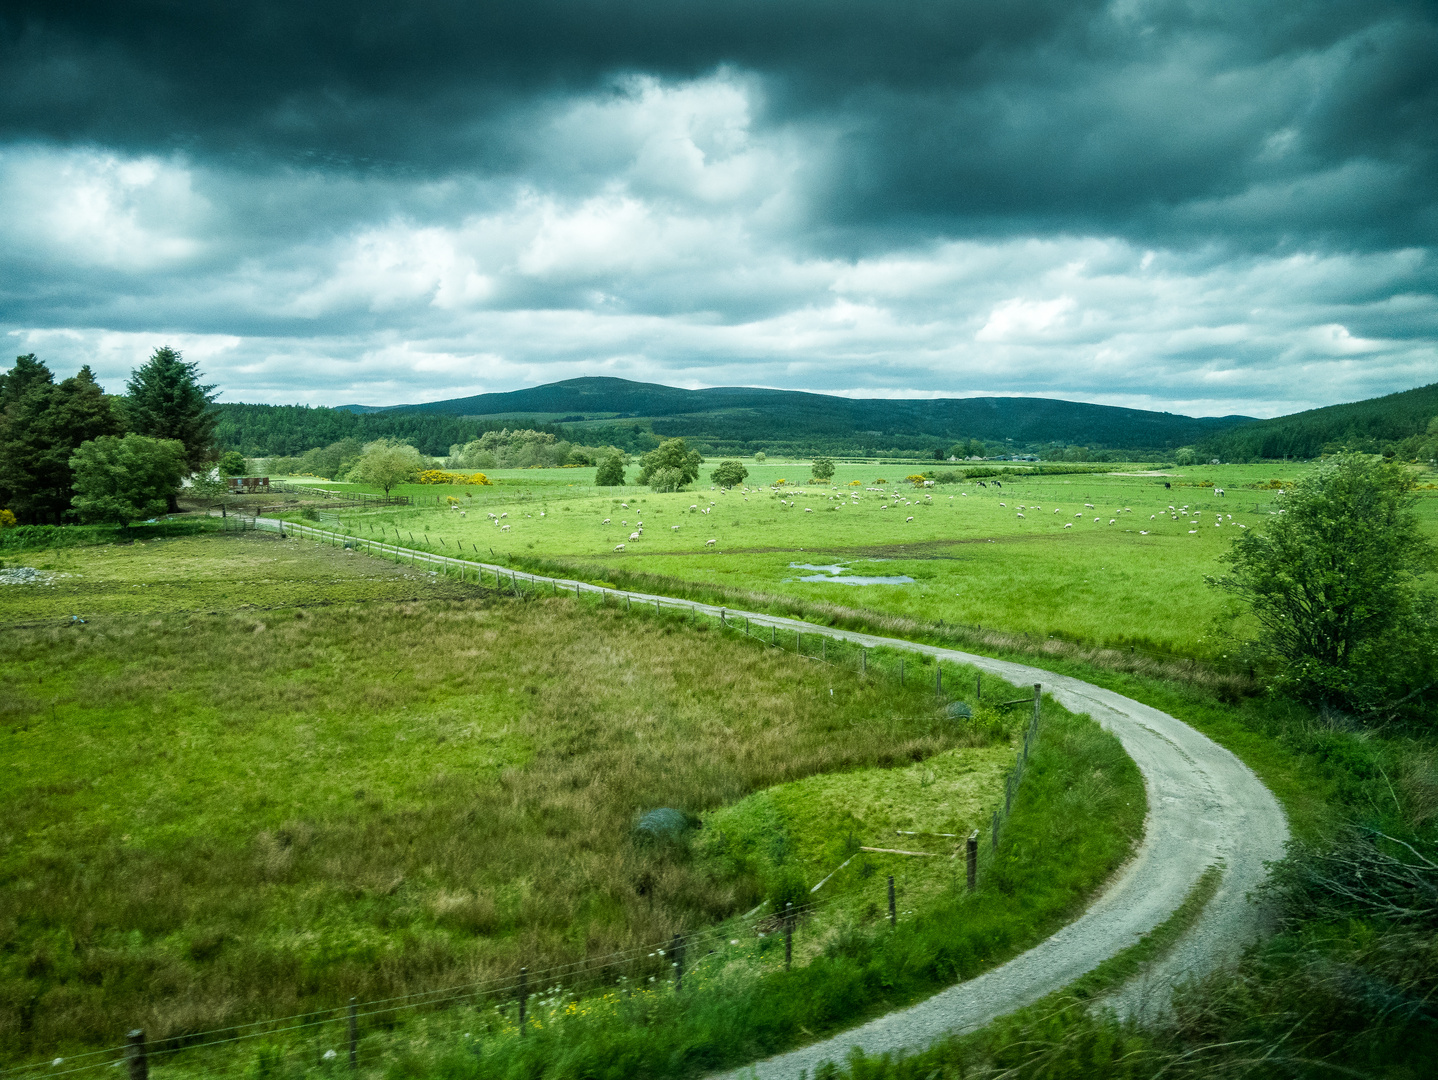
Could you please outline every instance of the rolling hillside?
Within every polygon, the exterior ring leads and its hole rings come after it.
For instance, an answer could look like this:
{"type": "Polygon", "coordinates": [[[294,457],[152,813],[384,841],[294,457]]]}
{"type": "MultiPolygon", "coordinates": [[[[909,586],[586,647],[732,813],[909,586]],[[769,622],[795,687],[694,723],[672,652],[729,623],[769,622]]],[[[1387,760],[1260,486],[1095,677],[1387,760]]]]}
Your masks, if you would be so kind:
{"type": "Polygon", "coordinates": [[[1188,444],[1249,419],[1245,417],[1202,418],[1040,398],[1003,397],[923,400],[853,399],[805,392],[736,387],[689,390],[612,378],[572,379],[528,389],[377,410],[356,406],[345,407],[369,416],[401,413],[437,414],[487,420],[524,417],[597,430],[579,437],[594,441],[608,429],[637,422],[663,436],[681,435],[716,450],[807,449],[854,453],[866,450],[930,451],[962,438],[1014,444],[1015,448],[1056,444],[1139,450],[1165,450],[1188,444]]]}
{"type": "Polygon", "coordinates": [[[1267,420],[1257,421],[1210,434],[1199,443],[1202,456],[1217,456],[1226,461],[1316,457],[1325,451],[1347,446],[1375,452],[1424,434],[1430,422],[1438,415],[1438,382],[1426,386],[1373,399],[1325,407],[1267,420]]]}

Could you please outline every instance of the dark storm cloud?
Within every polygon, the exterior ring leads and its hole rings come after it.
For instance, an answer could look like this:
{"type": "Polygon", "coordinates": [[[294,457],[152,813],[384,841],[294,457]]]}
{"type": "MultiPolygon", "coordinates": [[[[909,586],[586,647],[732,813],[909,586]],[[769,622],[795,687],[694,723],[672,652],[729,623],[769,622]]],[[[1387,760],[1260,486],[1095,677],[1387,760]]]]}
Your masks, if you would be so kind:
{"type": "Polygon", "coordinates": [[[696,78],[725,64],[754,74],[764,83],[765,123],[807,125],[829,133],[833,154],[806,184],[813,224],[894,234],[1002,234],[1018,228],[1116,231],[1161,243],[1225,236],[1235,243],[1380,247],[1433,240],[1438,233],[1438,34],[1431,5],[1396,3],[1114,3],[994,0],[976,3],[741,0],[723,4],[645,0],[490,3],[59,4],[46,1],[8,7],[0,69],[0,128],[12,137],[86,141],[137,150],[185,149],[202,157],[436,175],[454,172],[522,176],[544,167],[560,183],[575,163],[554,160],[533,138],[551,102],[611,88],[616,74],[640,72],[673,79],[696,78]]]}
{"type": "Polygon", "coordinates": [[[533,0],[521,3],[31,3],[0,5],[0,337],[71,369],[89,361],[112,389],[159,342],[185,348],[234,400],[391,403],[472,394],[589,373],[698,385],[749,384],[884,394],[1038,393],[1198,413],[1270,414],[1430,383],[1438,366],[1438,11],[1431,3],[1234,3],[1230,0],[870,0],[533,0]]]}

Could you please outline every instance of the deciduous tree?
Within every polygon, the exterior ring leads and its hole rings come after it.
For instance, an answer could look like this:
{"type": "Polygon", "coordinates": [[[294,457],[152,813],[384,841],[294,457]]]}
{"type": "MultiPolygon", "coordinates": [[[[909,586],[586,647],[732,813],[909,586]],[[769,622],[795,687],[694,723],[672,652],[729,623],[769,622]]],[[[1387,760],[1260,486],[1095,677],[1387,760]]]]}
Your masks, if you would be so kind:
{"type": "Polygon", "coordinates": [[[399,440],[381,439],[367,445],[357,464],[350,471],[350,477],[359,482],[381,487],[386,496],[397,484],[414,482],[430,462],[412,446],[399,440]]]}
{"type": "Polygon", "coordinates": [[[736,460],[726,460],[720,462],[710,474],[711,482],[721,487],[730,488],[737,486],[745,480],[748,474],[747,469],[742,463],[736,460]]]}
{"type": "Polygon", "coordinates": [[[641,470],[637,479],[640,484],[649,484],[652,475],[662,469],[677,469],[682,477],[681,487],[697,479],[699,465],[703,463],[703,457],[696,451],[689,449],[683,437],[664,441],[656,448],[643,455],[640,460],[641,470]]]}
{"type": "Polygon", "coordinates": [[[622,455],[615,453],[602,457],[596,472],[596,486],[604,487],[625,486],[625,463],[622,455]]]}
{"type": "Polygon", "coordinates": [[[1222,558],[1231,572],[1208,582],[1243,599],[1261,627],[1255,646],[1280,665],[1280,686],[1312,703],[1373,716],[1393,716],[1431,697],[1438,674],[1438,633],[1433,595],[1422,588],[1424,576],[1435,567],[1435,548],[1420,530],[1414,510],[1413,477],[1399,464],[1348,453],[1323,462],[1313,473],[1289,486],[1269,524],[1243,533],[1222,558]]]}
{"type": "Polygon", "coordinates": [[[70,465],[74,472],[74,506],[83,521],[125,523],[163,513],[171,505],[187,470],[186,449],[179,440],[161,440],[130,433],[124,437],[106,436],[85,442],[71,456],[70,465]]]}

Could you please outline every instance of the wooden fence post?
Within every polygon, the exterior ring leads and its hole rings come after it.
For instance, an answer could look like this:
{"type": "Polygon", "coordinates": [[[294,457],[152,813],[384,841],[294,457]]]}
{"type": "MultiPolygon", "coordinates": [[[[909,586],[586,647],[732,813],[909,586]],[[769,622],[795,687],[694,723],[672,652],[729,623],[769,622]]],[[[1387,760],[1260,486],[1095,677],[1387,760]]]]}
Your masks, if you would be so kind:
{"type": "Polygon", "coordinates": [[[129,1080],[148,1080],[148,1066],[145,1039],[145,1033],[143,1029],[135,1029],[128,1032],[126,1037],[125,1058],[128,1063],[129,1080]]]}
{"type": "Polygon", "coordinates": [[[675,990],[676,994],[682,991],[682,987],[684,968],[684,945],[682,936],[676,932],[671,943],[671,953],[675,976],[675,990]]]}
{"type": "Polygon", "coordinates": [[[942,696],[942,669],[941,662],[936,660],[936,696],[942,696]]]}
{"type": "Polygon", "coordinates": [[[357,1068],[357,997],[351,996],[349,1000],[348,1011],[348,1054],[349,1066],[352,1071],[357,1068]]]}
{"type": "Polygon", "coordinates": [[[525,1034],[527,1005],[527,966],[522,966],[520,970],[519,989],[519,1033],[522,1038],[525,1034]]]}
{"type": "Polygon", "coordinates": [[[967,887],[970,892],[974,891],[976,887],[977,857],[978,851],[978,830],[974,830],[966,840],[966,855],[967,887]]]}
{"type": "Polygon", "coordinates": [[[784,919],[785,933],[785,967],[786,971],[791,969],[792,961],[793,908],[792,902],[786,902],[784,919]]]}
{"type": "Polygon", "coordinates": [[[891,923],[891,927],[896,927],[896,901],[894,879],[892,875],[889,875],[887,880],[888,902],[889,917],[891,923]]]}
{"type": "MultiPolygon", "coordinates": [[[[1033,712],[1033,723],[1036,725],[1039,719],[1042,689],[1042,684],[1035,682],[1034,687],[1033,712]]],[[[1027,743],[1026,741],[1025,752],[1025,756],[1027,756],[1027,743]]]]}

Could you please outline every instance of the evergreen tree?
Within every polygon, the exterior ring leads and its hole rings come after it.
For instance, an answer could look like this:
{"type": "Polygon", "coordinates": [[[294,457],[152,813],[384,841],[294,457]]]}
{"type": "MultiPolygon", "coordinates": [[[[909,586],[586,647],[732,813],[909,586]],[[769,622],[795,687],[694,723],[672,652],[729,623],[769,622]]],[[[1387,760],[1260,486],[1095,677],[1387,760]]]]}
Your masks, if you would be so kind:
{"type": "Polygon", "coordinates": [[[211,408],[213,385],[201,385],[198,381],[197,363],[184,363],[180,353],[168,347],[156,349],[149,362],[134,371],[127,385],[128,394],[127,413],[131,428],[137,433],[152,438],[177,440],[184,444],[187,462],[192,470],[197,470],[208,460],[219,415],[211,408]]]}
{"type": "Polygon", "coordinates": [[[109,401],[87,365],[75,376],[56,385],[47,367],[32,356],[21,357],[0,387],[0,400],[6,403],[0,418],[0,496],[22,521],[33,523],[59,523],[71,505],[73,476],[69,461],[72,454],[84,441],[118,433],[121,426],[109,401]]]}

